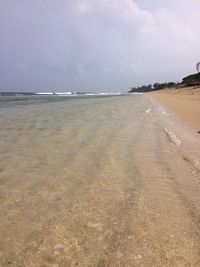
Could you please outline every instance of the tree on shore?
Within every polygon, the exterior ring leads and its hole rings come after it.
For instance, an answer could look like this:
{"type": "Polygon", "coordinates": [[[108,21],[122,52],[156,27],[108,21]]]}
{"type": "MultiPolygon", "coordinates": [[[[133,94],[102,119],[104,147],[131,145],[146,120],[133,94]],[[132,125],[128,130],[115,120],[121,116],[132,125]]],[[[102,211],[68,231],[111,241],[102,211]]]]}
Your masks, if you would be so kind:
{"type": "Polygon", "coordinates": [[[196,63],[196,69],[199,74],[200,71],[200,61],[196,63]]]}

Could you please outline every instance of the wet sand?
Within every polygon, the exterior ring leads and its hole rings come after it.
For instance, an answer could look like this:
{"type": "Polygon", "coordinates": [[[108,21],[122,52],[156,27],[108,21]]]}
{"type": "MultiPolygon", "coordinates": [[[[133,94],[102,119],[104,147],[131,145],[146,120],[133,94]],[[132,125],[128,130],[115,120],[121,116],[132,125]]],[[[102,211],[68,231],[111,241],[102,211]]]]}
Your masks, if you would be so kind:
{"type": "Polygon", "coordinates": [[[17,108],[12,112],[11,107],[1,111],[0,168],[1,195],[0,200],[0,262],[1,266],[59,267],[74,266],[88,267],[147,266],[200,266],[200,193],[199,173],[192,163],[184,159],[180,146],[171,141],[164,130],[170,127],[162,117],[158,106],[146,95],[129,96],[83,100],[78,101],[77,104],[63,102],[58,104],[53,103],[45,103],[33,109],[31,105],[17,108]]]}

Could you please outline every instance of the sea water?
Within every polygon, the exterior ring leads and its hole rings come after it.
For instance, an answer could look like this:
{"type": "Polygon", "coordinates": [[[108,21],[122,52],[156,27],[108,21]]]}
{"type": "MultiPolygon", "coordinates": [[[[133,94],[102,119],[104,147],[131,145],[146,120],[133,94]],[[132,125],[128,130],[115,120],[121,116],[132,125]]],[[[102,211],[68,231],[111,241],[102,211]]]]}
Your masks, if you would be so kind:
{"type": "MultiPolygon", "coordinates": [[[[97,139],[106,137],[108,142],[111,137],[109,132],[112,130],[112,134],[119,129],[119,125],[124,122],[120,120],[126,117],[128,112],[125,108],[134,96],[130,96],[76,97],[40,96],[24,96],[20,97],[0,97],[0,174],[2,185],[9,187],[9,183],[15,184],[15,191],[27,179],[44,179],[46,178],[51,179],[57,171],[62,173],[63,169],[70,168],[70,164],[74,161],[77,155],[81,155],[86,156],[89,147],[92,144],[94,151],[96,148],[96,154],[101,153],[95,146],[97,139]]],[[[8,195],[3,193],[2,197],[3,201],[12,196],[8,195]]],[[[81,161],[76,163],[81,165],[81,161]]]]}
{"type": "MultiPolygon", "coordinates": [[[[92,189],[88,188],[95,180],[101,182],[102,177],[107,176],[108,180],[113,179],[123,180],[130,176],[130,169],[132,165],[130,154],[134,147],[134,132],[137,127],[137,119],[142,114],[147,117],[144,111],[148,108],[142,104],[141,96],[131,96],[76,97],[40,96],[0,97],[0,235],[0,244],[3,255],[2,266],[6,266],[8,262],[13,262],[13,266],[41,266],[38,262],[42,259],[38,255],[43,252],[51,254],[51,240],[55,242],[66,233],[66,229],[59,225],[64,225],[69,220],[72,207],[76,210],[76,203],[81,201],[82,196],[92,189]],[[32,264],[35,260],[38,263],[32,264]]],[[[108,186],[103,184],[102,190],[108,186]]]]}

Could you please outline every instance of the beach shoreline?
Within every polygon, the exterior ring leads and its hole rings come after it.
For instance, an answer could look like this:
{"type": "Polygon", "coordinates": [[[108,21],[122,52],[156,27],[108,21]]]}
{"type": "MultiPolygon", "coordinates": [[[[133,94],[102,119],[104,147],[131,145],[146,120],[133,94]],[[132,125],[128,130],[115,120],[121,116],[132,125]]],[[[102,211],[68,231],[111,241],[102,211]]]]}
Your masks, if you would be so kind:
{"type": "Polygon", "coordinates": [[[196,88],[187,87],[185,88],[174,88],[166,89],[154,92],[148,93],[148,95],[153,103],[153,105],[157,106],[157,110],[161,116],[161,120],[163,124],[163,128],[170,139],[169,132],[176,137],[180,146],[180,152],[185,160],[190,162],[199,172],[200,170],[200,118],[200,89],[196,88]]]}
{"type": "Polygon", "coordinates": [[[196,88],[187,87],[183,88],[173,88],[161,90],[149,93],[149,95],[174,112],[189,126],[194,128],[198,131],[200,131],[200,88],[196,88]]]}

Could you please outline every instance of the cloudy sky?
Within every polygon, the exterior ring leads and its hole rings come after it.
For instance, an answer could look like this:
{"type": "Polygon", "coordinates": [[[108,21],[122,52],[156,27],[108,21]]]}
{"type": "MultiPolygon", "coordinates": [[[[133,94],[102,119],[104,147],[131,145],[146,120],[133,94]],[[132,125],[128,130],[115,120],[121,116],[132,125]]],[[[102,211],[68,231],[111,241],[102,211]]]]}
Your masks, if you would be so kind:
{"type": "Polygon", "coordinates": [[[0,91],[48,91],[52,90],[63,91],[69,90],[80,91],[111,91],[126,90],[130,87],[150,83],[168,81],[179,81],[183,76],[195,72],[195,64],[200,58],[200,0],[99,0],[0,0],[0,91]]]}

